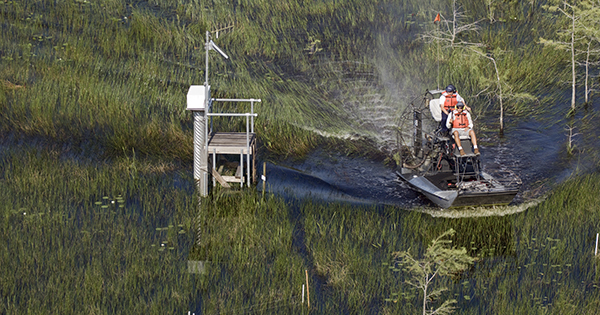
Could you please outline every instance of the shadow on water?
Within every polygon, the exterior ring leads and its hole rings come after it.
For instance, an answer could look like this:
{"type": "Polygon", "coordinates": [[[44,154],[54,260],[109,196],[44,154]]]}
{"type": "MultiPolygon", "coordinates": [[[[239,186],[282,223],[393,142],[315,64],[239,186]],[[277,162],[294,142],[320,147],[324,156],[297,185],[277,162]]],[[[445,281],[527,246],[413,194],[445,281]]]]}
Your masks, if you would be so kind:
{"type": "Polygon", "coordinates": [[[379,162],[372,161],[362,158],[351,158],[339,155],[334,155],[321,151],[312,153],[306,160],[300,162],[296,161],[274,163],[267,163],[267,191],[289,198],[320,200],[327,202],[345,202],[356,205],[378,204],[401,205],[419,204],[418,195],[410,190],[402,189],[403,185],[399,180],[391,168],[387,168],[379,162]]]}
{"type": "Polygon", "coordinates": [[[305,236],[305,230],[302,221],[301,204],[302,200],[295,199],[293,200],[289,199],[287,203],[288,205],[288,215],[293,226],[292,241],[292,246],[304,261],[306,266],[310,266],[308,273],[310,277],[310,287],[314,289],[310,295],[313,301],[317,302],[312,305],[325,305],[324,298],[324,293],[326,289],[326,279],[319,275],[313,270],[316,270],[313,258],[306,245],[305,236]]]}

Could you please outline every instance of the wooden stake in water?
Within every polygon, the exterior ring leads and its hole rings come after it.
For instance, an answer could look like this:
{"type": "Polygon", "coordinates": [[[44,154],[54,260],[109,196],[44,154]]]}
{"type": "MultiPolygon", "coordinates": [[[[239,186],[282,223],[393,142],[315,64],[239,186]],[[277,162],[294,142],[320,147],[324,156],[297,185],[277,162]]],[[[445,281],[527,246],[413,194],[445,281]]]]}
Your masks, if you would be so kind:
{"type": "Polygon", "coordinates": [[[308,272],[309,271],[305,270],[306,280],[307,299],[307,307],[310,308],[310,299],[309,294],[308,277],[308,272]]]}
{"type": "Polygon", "coordinates": [[[595,250],[595,256],[597,256],[598,248],[598,242],[600,233],[597,233],[596,239],[595,250]]]}
{"type": "Polygon", "coordinates": [[[262,192],[263,196],[264,197],[266,186],[266,162],[263,162],[263,173],[261,177],[261,178],[263,182],[262,192]]]}

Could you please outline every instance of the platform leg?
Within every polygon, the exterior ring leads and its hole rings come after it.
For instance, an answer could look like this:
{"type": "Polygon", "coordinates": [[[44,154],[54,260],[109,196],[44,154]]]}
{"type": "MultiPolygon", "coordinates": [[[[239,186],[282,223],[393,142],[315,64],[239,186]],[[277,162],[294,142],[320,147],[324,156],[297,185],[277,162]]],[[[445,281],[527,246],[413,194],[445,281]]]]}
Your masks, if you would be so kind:
{"type": "Polygon", "coordinates": [[[252,172],[253,178],[253,183],[255,183],[257,182],[256,169],[256,157],[255,148],[253,148],[253,153],[252,157],[253,161],[253,174],[252,172]]]}
{"type": "Polygon", "coordinates": [[[244,149],[240,150],[240,171],[241,169],[240,176],[240,187],[243,188],[244,180],[244,174],[243,155],[243,150],[244,149]]]}
{"type": "Polygon", "coordinates": [[[250,187],[251,181],[250,175],[251,177],[250,170],[250,152],[248,147],[247,152],[246,158],[247,166],[247,187],[250,187]]]}
{"type": "MultiPolygon", "coordinates": [[[[216,149],[213,149],[213,164],[212,162],[213,166],[213,172],[217,171],[216,170],[216,149]]],[[[216,180],[214,176],[213,177],[213,187],[216,187],[216,180]]]]}

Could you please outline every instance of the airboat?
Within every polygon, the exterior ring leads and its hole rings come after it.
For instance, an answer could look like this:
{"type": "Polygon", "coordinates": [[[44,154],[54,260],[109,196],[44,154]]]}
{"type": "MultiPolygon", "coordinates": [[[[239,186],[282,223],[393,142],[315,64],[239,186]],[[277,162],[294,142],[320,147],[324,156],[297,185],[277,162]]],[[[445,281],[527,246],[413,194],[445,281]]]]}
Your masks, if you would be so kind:
{"type": "Polygon", "coordinates": [[[443,133],[441,126],[442,117],[439,98],[443,90],[427,90],[421,101],[407,107],[401,116],[398,125],[398,150],[396,156],[398,168],[395,173],[413,189],[421,193],[436,205],[442,208],[477,206],[506,205],[512,202],[521,187],[521,181],[515,174],[510,171],[495,172],[493,176],[482,170],[480,156],[473,153],[473,147],[468,137],[461,138],[461,145],[466,154],[461,155],[452,136],[443,133]]]}

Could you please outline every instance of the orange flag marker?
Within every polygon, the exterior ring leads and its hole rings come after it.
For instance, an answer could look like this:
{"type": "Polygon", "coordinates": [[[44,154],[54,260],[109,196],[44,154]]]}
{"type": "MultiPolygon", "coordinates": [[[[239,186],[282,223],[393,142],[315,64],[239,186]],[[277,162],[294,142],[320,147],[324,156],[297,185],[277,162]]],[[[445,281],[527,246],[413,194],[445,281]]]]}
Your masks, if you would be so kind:
{"type": "Polygon", "coordinates": [[[441,21],[441,18],[439,13],[438,13],[434,20],[434,23],[437,22],[441,21]]]}

